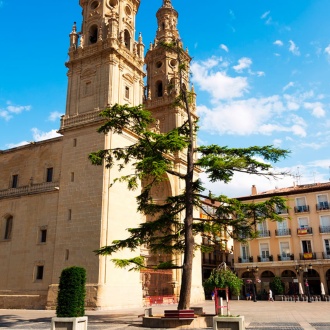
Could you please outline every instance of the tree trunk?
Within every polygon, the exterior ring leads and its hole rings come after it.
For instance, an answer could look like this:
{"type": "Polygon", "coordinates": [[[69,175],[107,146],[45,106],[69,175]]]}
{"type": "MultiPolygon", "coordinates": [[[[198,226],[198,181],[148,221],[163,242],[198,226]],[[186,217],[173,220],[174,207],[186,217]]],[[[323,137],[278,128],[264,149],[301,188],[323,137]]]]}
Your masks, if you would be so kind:
{"type": "Polygon", "coordinates": [[[178,309],[189,309],[190,307],[191,292],[194,249],[193,222],[194,200],[194,192],[193,188],[194,172],[194,130],[187,95],[185,90],[181,89],[187,113],[190,133],[189,137],[190,141],[187,152],[187,172],[185,180],[186,193],[185,206],[186,211],[184,223],[185,237],[184,259],[179,302],[178,309]]]}

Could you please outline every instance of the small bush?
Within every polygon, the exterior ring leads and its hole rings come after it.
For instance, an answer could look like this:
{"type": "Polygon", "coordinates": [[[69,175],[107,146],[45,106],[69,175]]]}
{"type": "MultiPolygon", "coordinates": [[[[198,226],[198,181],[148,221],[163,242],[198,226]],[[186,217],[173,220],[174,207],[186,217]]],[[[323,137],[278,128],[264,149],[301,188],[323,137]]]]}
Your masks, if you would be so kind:
{"type": "Polygon", "coordinates": [[[276,276],[275,276],[272,281],[271,281],[269,285],[270,285],[271,290],[272,290],[274,295],[280,295],[284,293],[284,288],[285,286],[280,277],[276,276]]]}
{"type": "Polygon", "coordinates": [[[70,267],[63,270],[60,277],[59,289],[57,302],[56,315],[59,317],[77,317],[84,316],[85,312],[84,307],[86,291],[85,289],[86,277],[86,270],[83,268],[73,266],[75,267],[70,267]]]}

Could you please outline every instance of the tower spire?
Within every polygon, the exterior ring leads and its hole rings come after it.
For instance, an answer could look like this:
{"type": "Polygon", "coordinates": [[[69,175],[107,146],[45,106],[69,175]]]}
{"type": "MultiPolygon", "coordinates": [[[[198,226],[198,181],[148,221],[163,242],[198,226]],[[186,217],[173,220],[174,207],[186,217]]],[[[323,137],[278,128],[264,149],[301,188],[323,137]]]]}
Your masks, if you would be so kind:
{"type": "Polygon", "coordinates": [[[156,15],[158,23],[158,27],[156,35],[156,40],[161,41],[170,42],[179,39],[179,35],[177,27],[178,16],[178,12],[174,9],[172,5],[171,0],[163,0],[163,6],[158,10],[156,15]]]}

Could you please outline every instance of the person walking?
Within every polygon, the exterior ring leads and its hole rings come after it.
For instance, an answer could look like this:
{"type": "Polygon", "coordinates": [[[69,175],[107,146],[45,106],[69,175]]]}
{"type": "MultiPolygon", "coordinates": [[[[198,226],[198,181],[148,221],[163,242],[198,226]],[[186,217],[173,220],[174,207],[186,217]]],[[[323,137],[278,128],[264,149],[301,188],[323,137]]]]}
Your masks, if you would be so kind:
{"type": "Polygon", "coordinates": [[[273,290],[269,289],[268,297],[268,301],[270,301],[274,302],[274,300],[272,295],[272,291],[273,290]]]}

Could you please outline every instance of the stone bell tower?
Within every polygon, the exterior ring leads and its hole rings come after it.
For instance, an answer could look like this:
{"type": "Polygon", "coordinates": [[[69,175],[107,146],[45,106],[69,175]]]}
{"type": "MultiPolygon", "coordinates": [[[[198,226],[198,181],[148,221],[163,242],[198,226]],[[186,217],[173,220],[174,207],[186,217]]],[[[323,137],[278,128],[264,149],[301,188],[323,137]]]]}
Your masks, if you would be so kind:
{"type": "MultiPolygon", "coordinates": [[[[85,267],[87,272],[87,305],[94,308],[117,308],[142,305],[142,292],[139,273],[116,268],[109,256],[96,256],[94,251],[103,246],[111,244],[113,240],[127,237],[127,228],[136,227],[142,220],[137,211],[135,192],[128,191],[123,183],[112,184],[115,178],[130,173],[131,168],[124,169],[119,174],[117,166],[110,168],[92,165],[88,158],[89,154],[94,151],[130,145],[135,141],[135,136],[126,131],[121,134],[100,134],[96,132],[103,122],[98,113],[108,105],[121,104],[136,106],[143,102],[144,56],[144,47],[141,34],[135,41],[135,20],[141,0],[79,0],[83,17],[80,32],[75,23],[70,34],[69,59],[66,65],[68,69],[68,83],[66,113],[62,116],[60,131],[63,136],[62,143],[61,178],[59,189],[57,228],[55,245],[53,278],[48,299],[50,307],[56,299],[56,291],[59,275],[63,268],[74,265],[85,267]]],[[[133,257],[131,251],[120,251],[113,258],[133,257]]]]}
{"type": "MultiPolygon", "coordinates": [[[[163,0],[163,4],[156,14],[157,20],[157,28],[155,40],[151,43],[145,58],[145,62],[147,69],[147,85],[145,88],[145,98],[144,102],[145,106],[153,115],[156,120],[156,125],[155,129],[161,133],[165,133],[184,124],[187,119],[187,110],[174,103],[182,88],[189,92],[189,106],[193,120],[197,119],[196,108],[196,98],[193,87],[190,86],[189,75],[189,69],[191,58],[188,53],[188,50],[184,50],[177,27],[178,21],[178,12],[174,9],[170,0],[163,0]],[[180,47],[180,60],[176,51],[170,47],[164,47],[164,44],[174,43],[180,47]],[[186,68],[185,72],[180,72],[179,67],[180,62],[184,63],[186,68]]],[[[176,270],[155,274],[156,273],[145,274],[149,285],[145,285],[144,290],[151,295],[157,295],[160,291],[164,294],[179,294],[181,277],[181,270],[176,270]]],[[[153,193],[153,197],[154,201],[160,203],[164,202],[164,196],[174,196],[182,193],[185,188],[184,181],[173,175],[169,175],[167,181],[162,182],[162,187],[158,187],[153,193]]],[[[192,284],[192,297],[191,302],[196,302],[204,299],[201,276],[201,263],[200,254],[196,253],[194,260],[194,264],[192,284]]],[[[186,169],[186,153],[183,151],[175,154],[173,159],[175,170],[179,173],[185,173],[186,169]]],[[[176,255],[151,255],[148,260],[149,264],[156,264],[161,261],[175,260],[177,264],[181,263],[180,256],[176,255]]],[[[195,172],[195,178],[199,174],[195,172]]],[[[196,213],[196,217],[200,216],[196,213]]]]}
{"type": "MultiPolygon", "coordinates": [[[[174,102],[179,93],[179,63],[177,53],[171,49],[163,47],[163,43],[169,43],[176,42],[181,48],[183,47],[177,27],[178,19],[178,13],[173,7],[170,0],[163,0],[163,4],[156,14],[158,26],[154,43],[151,43],[145,59],[147,70],[147,82],[145,100],[146,108],[152,112],[154,116],[159,122],[160,132],[166,132],[183,124],[187,117],[184,110],[174,105],[174,102]]],[[[193,117],[196,118],[195,95],[193,89],[190,89],[189,77],[188,73],[191,59],[187,50],[182,52],[181,56],[186,66],[186,72],[182,72],[182,87],[190,91],[192,96],[191,109],[193,117]]]]}
{"type": "Polygon", "coordinates": [[[116,103],[122,104],[137,105],[142,103],[143,93],[143,81],[144,47],[141,34],[135,42],[135,19],[141,0],[80,0],[83,17],[81,32],[77,32],[76,24],[74,24],[70,37],[69,60],[66,64],[68,68],[68,84],[66,116],[74,116],[100,109],[116,103]]]}

